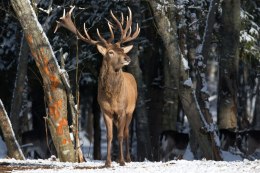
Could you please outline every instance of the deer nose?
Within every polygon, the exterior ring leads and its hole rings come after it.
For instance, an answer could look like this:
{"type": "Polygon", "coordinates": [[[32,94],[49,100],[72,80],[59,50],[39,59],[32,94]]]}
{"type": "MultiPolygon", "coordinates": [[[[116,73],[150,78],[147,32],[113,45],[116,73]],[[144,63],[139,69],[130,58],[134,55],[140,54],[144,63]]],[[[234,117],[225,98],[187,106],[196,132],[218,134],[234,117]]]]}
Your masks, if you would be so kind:
{"type": "Polygon", "coordinates": [[[129,63],[131,62],[131,60],[129,56],[125,56],[124,60],[129,63]]]}

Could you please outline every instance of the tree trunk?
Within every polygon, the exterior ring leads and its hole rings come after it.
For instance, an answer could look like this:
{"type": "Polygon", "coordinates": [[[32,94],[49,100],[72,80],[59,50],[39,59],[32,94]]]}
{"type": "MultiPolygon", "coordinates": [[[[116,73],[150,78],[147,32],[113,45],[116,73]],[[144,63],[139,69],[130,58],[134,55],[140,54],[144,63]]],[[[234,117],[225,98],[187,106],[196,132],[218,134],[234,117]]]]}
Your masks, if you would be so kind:
{"type": "MultiPolygon", "coordinates": [[[[198,51],[198,54],[196,58],[196,64],[195,62],[197,84],[196,88],[198,101],[199,104],[206,121],[204,125],[204,126],[213,127],[215,126],[213,122],[212,116],[209,110],[209,98],[208,85],[207,76],[208,78],[207,69],[209,51],[208,51],[211,45],[212,36],[213,32],[213,27],[215,23],[215,19],[217,11],[219,4],[219,0],[212,0],[210,4],[208,13],[206,21],[204,33],[201,47],[201,51],[198,51]]],[[[207,132],[209,135],[212,141],[212,149],[216,156],[221,157],[219,154],[219,141],[215,128],[209,128],[207,132]]]]}
{"type": "MultiPolygon", "coordinates": [[[[136,123],[137,146],[137,159],[138,161],[142,161],[146,158],[150,159],[151,157],[151,146],[150,137],[148,116],[146,108],[145,99],[145,97],[142,78],[142,74],[141,69],[140,69],[137,55],[131,55],[132,62],[132,65],[129,65],[128,70],[130,72],[134,75],[136,80],[137,80],[138,90],[138,97],[134,116],[136,123]]],[[[138,50],[136,49],[132,52],[137,52],[138,50]]]]}
{"type": "Polygon", "coordinates": [[[237,127],[237,90],[238,76],[239,48],[239,44],[240,24],[241,26],[240,17],[240,0],[226,0],[222,2],[222,8],[221,35],[221,39],[220,56],[221,54],[219,65],[220,66],[219,73],[219,80],[218,113],[218,124],[220,129],[231,129],[235,130],[237,127]]]}
{"type": "MultiPolygon", "coordinates": [[[[186,42],[187,46],[187,58],[189,66],[189,73],[192,80],[193,86],[196,91],[200,91],[197,88],[196,67],[195,61],[196,62],[197,51],[196,51],[198,47],[201,40],[199,29],[200,23],[196,21],[199,21],[198,16],[200,16],[201,11],[196,10],[198,9],[192,8],[190,9],[186,7],[186,11],[185,11],[187,22],[187,38],[186,42]]],[[[198,143],[198,140],[195,134],[196,134],[192,129],[190,132],[190,147],[195,159],[201,159],[202,155],[200,147],[198,143]]],[[[198,5],[197,3],[193,1],[188,1],[190,2],[184,6],[190,6],[194,5],[194,6],[198,5]]],[[[196,92],[196,96],[198,96],[198,92],[196,92]]]]}
{"type": "Polygon", "coordinates": [[[21,43],[20,51],[19,56],[16,78],[11,105],[10,118],[13,128],[14,132],[19,142],[20,135],[22,134],[19,134],[20,130],[21,130],[19,124],[20,126],[19,119],[22,107],[22,97],[25,85],[25,80],[27,75],[27,71],[28,57],[29,47],[24,37],[23,36],[21,43]]]}
{"type": "MultiPolygon", "coordinates": [[[[61,80],[66,90],[66,92],[68,99],[70,113],[72,117],[72,128],[74,139],[74,144],[76,161],[78,162],[82,162],[85,161],[82,151],[80,147],[79,134],[79,125],[78,121],[79,117],[78,118],[79,111],[76,107],[74,96],[73,96],[71,87],[69,83],[69,78],[67,73],[65,69],[65,58],[62,51],[61,56],[61,70],[64,71],[60,74],[61,80]]],[[[76,104],[79,105],[79,102],[76,104]]],[[[78,107],[79,109],[79,106],[78,107]]]]}
{"type": "Polygon", "coordinates": [[[15,12],[22,26],[24,33],[26,39],[29,46],[34,59],[43,79],[44,86],[45,100],[47,104],[48,108],[48,112],[47,119],[52,138],[59,157],[61,161],[66,161],[75,162],[75,153],[72,142],[70,138],[68,123],[67,118],[67,97],[66,92],[60,77],[60,69],[58,65],[55,57],[49,42],[40,24],[39,23],[30,3],[29,0],[11,0],[12,5],[15,12]]]}
{"type": "MultiPolygon", "coordinates": [[[[194,132],[200,146],[203,156],[207,159],[221,160],[220,154],[213,151],[212,146],[213,141],[209,137],[208,133],[203,133],[201,129],[203,129],[205,125],[205,120],[203,115],[198,104],[196,95],[194,90],[191,84],[190,86],[191,81],[186,70],[187,70],[184,65],[184,59],[182,59],[179,47],[177,43],[177,29],[175,20],[170,20],[170,17],[167,16],[168,12],[164,9],[172,10],[175,8],[167,8],[167,4],[158,3],[160,1],[152,0],[154,1],[149,1],[154,13],[155,20],[157,24],[159,34],[160,34],[164,43],[166,50],[165,49],[167,56],[165,57],[169,59],[170,69],[177,79],[175,80],[179,81],[177,89],[183,108],[184,112],[188,118],[191,127],[194,132]],[[158,6],[161,6],[161,9],[158,9],[158,6]]],[[[174,2],[173,0],[168,3],[173,6],[174,2]]]]}
{"type": "Polygon", "coordinates": [[[19,145],[14,134],[11,123],[10,122],[9,118],[6,112],[1,99],[0,100],[0,126],[3,133],[4,138],[8,151],[8,156],[12,158],[14,158],[20,160],[25,160],[25,158],[19,145]]]}
{"type": "MultiPolygon", "coordinates": [[[[179,83],[177,75],[175,75],[179,73],[174,69],[169,69],[172,67],[170,63],[169,58],[165,58],[163,59],[164,65],[164,85],[163,100],[164,102],[162,115],[161,120],[162,118],[161,132],[163,131],[172,130],[176,131],[176,127],[177,119],[179,112],[179,107],[178,88],[179,83]]],[[[169,53],[171,52],[167,52],[165,57],[171,57],[169,53]]],[[[171,45],[166,45],[169,46],[171,45]]]]}
{"type": "MultiPolygon", "coordinates": [[[[93,100],[92,106],[93,116],[94,126],[93,124],[94,130],[94,149],[93,153],[94,157],[94,160],[100,160],[101,158],[101,132],[100,121],[101,113],[100,108],[98,104],[97,97],[97,96],[95,93],[93,100]]],[[[97,94],[97,91],[96,92],[97,94]]]]}
{"type": "MultiPolygon", "coordinates": [[[[131,56],[131,62],[129,66],[128,64],[127,70],[131,73],[132,73],[135,78],[137,82],[138,90],[138,97],[134,116],[136,123],[137,146],[137,160],[142,161],[146,158],[151,159],[151,143],[150,138],[149,121],[147,112],[146,108],[145,97],[145,93],[143,85],[142,72],[140,68],[139,61],[139,57],[138,44],[137,46],[136,44],[131,52],[130,58],[131,56]]],[[[130,0],[131,4],[131,8],[133,11],[133,20],[138,22],[140,25],[140,0],[130,0]]]]}
{"type": "Polygon", "coordinates": [[[209,50],[211,45],[212,36],[213,32],[213,28],[216,20],[216,16],[219,5],[220,0],[211,0],[211,2],[208,13],[207,18],[206,24],[203,37],[202,47],[201,51],[203,58],[204,56],[204,61],[206,61],[210,58],[208,58],[209,54],[209,50]]]}
{"type": "Polygon", "coordinates": [[[255,106],[254,117],[252,127],[254,130],[260,130],[260,105],[259,107],[260,103],[260,81],[258,81],[258,83],[256,87],[257,87],[256,96],[255,95],[256,99],[255,103],[256,102],[255,104],[258,106],[255,106]]]}
{"type": "Polygon", "coordinates": [[[147,113],[145,101],[145,97],[142,78],[142,72],[139,66],[138,57],[137,53],[136,52],[138,52],[137,48],[133,48],[132,52],[135,52],[134,54],[130,55],[131,59],[132,60],[130,65],[128,65],[128,71],[133,74],[137,82],[138,88],[138,97],[134,116],[136,123],[137,146],[137,159],[138,161],[142,161],[146,158],[150,159],[151,157],[151,145],[150,138],[148,114],[147,113]]]}

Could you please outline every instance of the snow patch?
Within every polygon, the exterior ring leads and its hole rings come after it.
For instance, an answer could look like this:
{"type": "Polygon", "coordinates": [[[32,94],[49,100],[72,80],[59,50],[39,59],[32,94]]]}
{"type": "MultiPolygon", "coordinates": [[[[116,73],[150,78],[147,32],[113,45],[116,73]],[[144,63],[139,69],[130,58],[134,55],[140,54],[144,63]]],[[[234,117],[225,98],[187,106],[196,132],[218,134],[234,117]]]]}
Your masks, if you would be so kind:
{"type": "Polygon", "coordinates": [[[240,31],[240,42],[244,42],[242,41],[247,42],[255,42],[256,40],[253,36],[249,35],[246,31],[242,30],[244,31],[240,31]]]}
{"type": "Polygon", "coordinates": [[[210,95],[208,90],[208,86],[205,84],[201,90],[201,92],[206,94],[209,95],[210,95]]]}
{"type": "Polygon", "coordinates": [[[253,28],[250,28],[249,33],[253,35],[258,36],[258,32],[255,28],[251,27],[253,28]]]}
{"type": "Polygon", "coordinates": [[[191,78],[188,78],[188,79],[184,81],[183,85],[187,86],[192,88],[193,86],[193,84],[191,78]]]}
{"type": "Polygon", "coordinates": [[[7,155],[7,148],[5,142],[3,141],[1,135],[0,137],[0,158],[5,158],[7,155]]]}
{"type": "Polygon", "coordinates": [[[184,68],[185,71],[190,69],[189,64],[188,66],[188,61],[182,56],[184,55],[181,56],[182,58],[181,57],[184,68]]]}
{"type": "MultiPolygon", "coordinates": [[[[182,173],[190,172],[197,173],[206,173],[210,172],[215,173],[219,172],[224,173],[243,173],[245,172],[256,173],[260,172],[260,160],[250,161],[246,160],[240,161],[219,161],[195,160],[191,161],[183,160],[174,160],[166,162],[150,162],[150,161],[126,163],[126,166],[119,166],[119,164],[115,162],[112,162],[112,168],[100,168],[104,165],[104,161],[88,161],[84,163],[63,163],[55,161],[35,160],[18,161],[13,159],[4,159],[0,160],[0,164],[3,163],[8,163],[16,165],[20,164],[27,165],[33,165],[37,164],[42,165],[51,165],[54,169],[45,169],[41,168],[34,170],[14,170],[11,172],[28,173],[48,173],[52,172],[59,173],[82,173],[86,172],[91,173],[123,173],[121,172],[129,173],[156,173],[160,172],[167,173],[171,173],[175,172],[182,173]]],[[[226,155],[226,153],[223,154],[226,155]]]]}

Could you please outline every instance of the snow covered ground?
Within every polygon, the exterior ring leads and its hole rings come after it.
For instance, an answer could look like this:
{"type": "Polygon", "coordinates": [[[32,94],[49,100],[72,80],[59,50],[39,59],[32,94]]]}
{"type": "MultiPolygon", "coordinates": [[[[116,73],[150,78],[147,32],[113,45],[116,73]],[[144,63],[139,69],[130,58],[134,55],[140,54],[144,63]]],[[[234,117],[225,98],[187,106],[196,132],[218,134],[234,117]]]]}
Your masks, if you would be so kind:
{"type": "Polygon", "coordinates": [[[105,173],[209,173],[248,173],[246,172],[255,173],[260,173],[260,160],[251,161],[247,160],[243,160],[239,155],[235,155],[228,152],[223,152],[222,150],[222,155],[225,161],[218,162],[214,161],[198,160],[194,160],[190,151],[189,153],[189,149],[185,152],[184,159],[186,160],[181,160],[165,162],[152,162],[148,161],[142,162],[136,162],[126,163],[126,166],[119,166],[119,163],[113,162],[111,168],[104,168],[104,161],[100,161],[90,160],[84,163],[63,163],[55,161],[45,160],[31,160],[19,161],[12,159],[3,159],[6,155],[6,150],[5,145],[0,138],[0,173],[4,170],[12,170],[12,172],[27,173],[50,173],[54,172],[63,173],[81,173],[85,172],[92,173],[96,173],[100,172],[105,173]]]}
{"type": "Polygon", "coordinates": [[[142,162],[135,162],[127,163],[126,166],[120,166],[114,161],[111,168],[103,168],[104,162],[102,161],[88,161],[85,163],[75,164],[77,163],[62,163],[53,161],[43,160],[33,160],[19,161],[11,159],[0,159],[0,169],[3,163],[9,163],[15,165],[38,165],[42,167],[37,169],[32,170],[28,169],[22,170],[14,170],[11,172],[28,173],[50,173],[54,172],[65,173],[81,173],[85,172],[92,173],[96,173],[100,172],[105,173],[209,173],[207,172],[214,173],[260,173],[260,160],[252,161],[245,160],[243,161],[233,161],[229,162],[225,161],[218,162],[214,161],[208,161],[204,160],[200,161],[191,161],[183,160],[164,162],[148,162],[150,161],[142,162]],[[44,168],[44,166],[51,166],[48,168],[44,168]]]}
{"type": "Polygon", "coordinates": [[[230,152],[226,152],[222,151],[222,155],[225,161],[218,162],[214,161],[198,160],[194,160],[189,148],[185,151],[184,160],[177,160],[166,162],[152,162],[148,161],[142,162],[136,162],[126,163],[126,166],[119,166],[119,163],[113,162],[111,168],[104,168],[104,161],[97,161],[89,159],[86,163],[63,163],[55,161],[45,160],[31,160],[19,161],[12,159],[4,159],[6,156],[6,146],[0,138],[0,173],[4,170],[8,170],[13,172],[26,173],[50,173],[54,172],[63,173],[81,173],[85,172],[92,173],[90,172],[96,173],[100,172],[105,173],[209,173],[248,173],[246,172],[255,173],[260,173],[260,160],[251,161],[247,160],[242,160],[242,158],[238,155],[231,154],[230,152]]]}
{"type": "MultiPolygon", "coordinates": [[[[104,161],[96,161],[91,159],[92,157],[91,155],[92,151],[91,144],[84,137],[80,137],[83,139],[82,142],[84,147],[84,151],[86,157],[89,158],[87,162],[83,163],[63,163],[55,161],[43,160],[31,160],[19,161],[12,159],[3,159],[6,157],[7,151],[5,144],[0,137],[0,173],[4,170],[10,172],[12,169],[12,172],[27,173],[50,173],[54,172],[63,173],[81,173],[85,172],[92,173],[90,172],[96,173],[100,172],[105,173],[209,173],[248,173],[260,173],[260,160],[251,161],[247,160],[244,160],[238,155],[227,152],[222,151],[222,155],[225,161],[218,162],[214,161],[198,160],[194,160],[194,159],[189,146],[184,155],[184,160],[177,160],[166,162],[152,162],[148,161],[142,162],[136,162],[126,163],[126,166],[121,167],[117,162],[113,162],[111,168],[104,168],[104,161]]],[[[107,154],[102,152],[102,155],[104,156],[107,154]]],[[[102,148],[106,148],[106,146],[102,146],[102,148]]],[[[85,134],[80,134],[83,136],[85,134]]]]}

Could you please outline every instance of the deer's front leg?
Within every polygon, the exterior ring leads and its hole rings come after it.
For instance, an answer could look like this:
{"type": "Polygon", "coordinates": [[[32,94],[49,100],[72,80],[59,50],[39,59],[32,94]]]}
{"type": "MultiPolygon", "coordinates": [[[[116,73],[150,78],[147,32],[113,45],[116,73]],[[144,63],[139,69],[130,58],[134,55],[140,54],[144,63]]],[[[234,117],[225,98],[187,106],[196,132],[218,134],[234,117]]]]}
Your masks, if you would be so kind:
{"type": "Polygon", "coordinates": [[[131,162],[130,152],[129,143],[129,126],[131,122],[132,116],[132,114],[127,114],[126,117],[126,124],[124,130],[124,136],[126,147],[126,162],[131,162]]]}
{"type": "Polygon", "coordinates": [[[104,120],[106,125],[107,135],[107,157],[105,165],[107,167],[111,167],[111,145],[113,137],[113,121],[112,116],[108,116],[110,115],[104,113],[104,120]]]}
{"type": "Polygon", "coordinates": [[[125,162],[123,152],[123,147],[124,131],[126,123],[126,115],[124,114],[119,118],[118,127],[118,134],[119,150],[119,162],[120,166],[124,166],[125,164],[125,162]]]}

